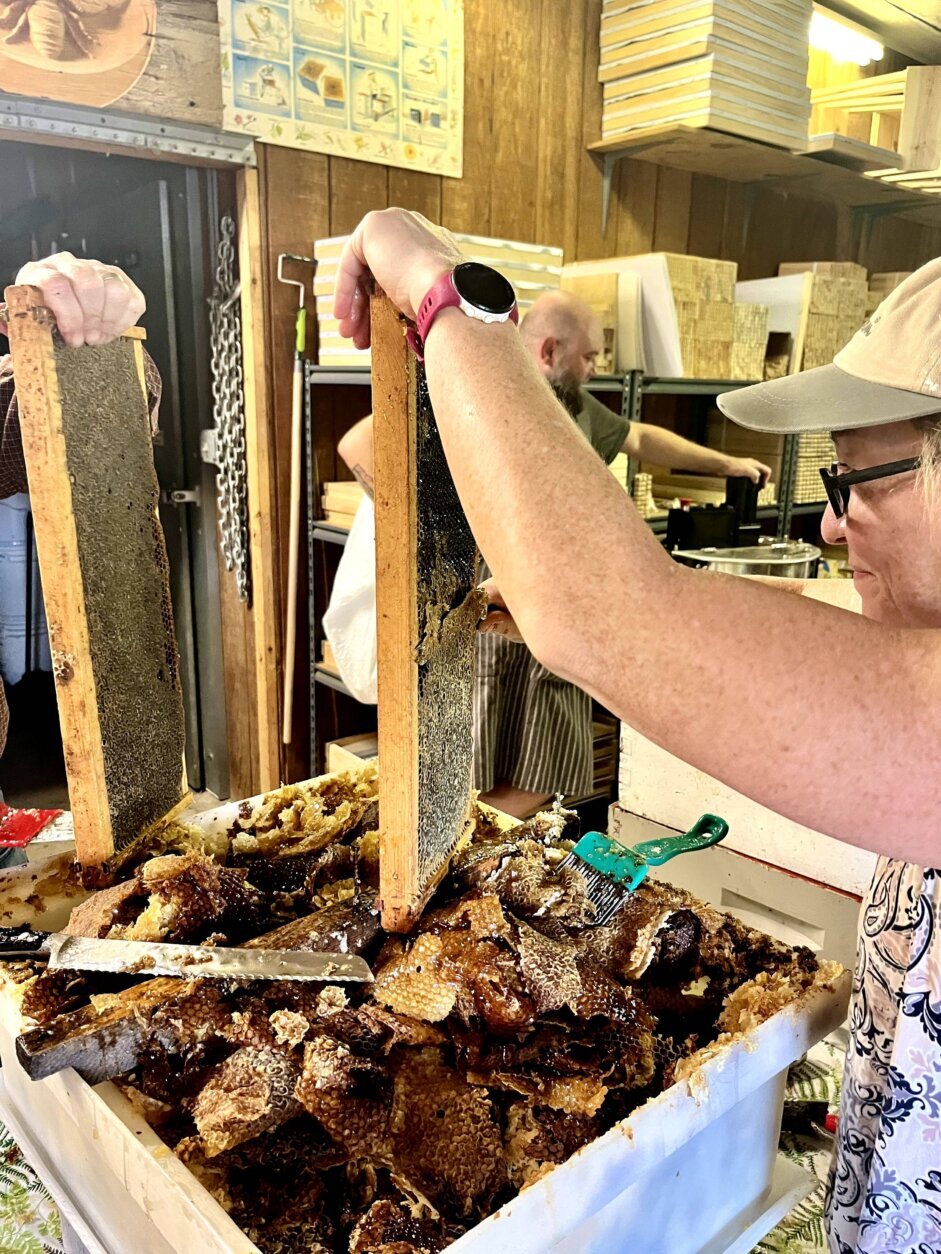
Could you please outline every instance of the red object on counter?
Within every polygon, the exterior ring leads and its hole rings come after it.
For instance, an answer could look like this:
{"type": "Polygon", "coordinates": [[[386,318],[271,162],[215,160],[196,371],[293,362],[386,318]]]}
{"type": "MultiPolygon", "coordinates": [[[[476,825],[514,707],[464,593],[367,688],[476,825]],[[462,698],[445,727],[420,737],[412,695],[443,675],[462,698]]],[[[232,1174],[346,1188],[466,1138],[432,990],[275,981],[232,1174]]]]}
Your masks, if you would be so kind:
{"type": "Polygon", "coordinates": [[[836,1134],[838,1125],[838,1115],[835,1113],[828,1113],[825,1119],[825,1125],[826,1131],[834,1135],[836,1134]]]}
{"type": "Polygon", "coordinates": [[[15,809],[0,801],[0,848],[23,848],[51,822],[62,814],[63,810],[53,809],[15,809]]]}

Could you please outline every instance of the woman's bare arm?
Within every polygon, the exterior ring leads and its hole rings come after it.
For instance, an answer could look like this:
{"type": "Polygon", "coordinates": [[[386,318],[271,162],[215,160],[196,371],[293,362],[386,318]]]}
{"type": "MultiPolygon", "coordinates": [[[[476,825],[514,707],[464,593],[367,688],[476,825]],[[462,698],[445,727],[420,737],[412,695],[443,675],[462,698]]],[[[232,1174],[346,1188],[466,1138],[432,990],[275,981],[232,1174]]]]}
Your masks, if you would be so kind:
{"type": "Polygon", "coordinates": [[[338,453],[360,483],[371,499],[374,495],[373,415],[369,414],[353,426],[341,439],[338,444],[338,453]]]}
{"type": "MultiPolygon", "coordinates": [[[[923,865],[941,863],[941,630],[896,630],[801,596],[787,596],[747,580],[681,568],[668,558],[620,487],[546,388],[512,325],[482,325],[452,308],[438,314],[424,348],[428,383],[448,461],[469,521],[505,600],[532,651],[548,668],[593,693],[618,715],[666,749],[778,812],[845,841],[923,865]]],[[[362,345],[369,340],[364,278],[367,268],[409,317],[434,281],[460,258],[452,241],[414,215],[392,210],[365,218],[343,256],[335,306],[343,331],[362,345]]]]}

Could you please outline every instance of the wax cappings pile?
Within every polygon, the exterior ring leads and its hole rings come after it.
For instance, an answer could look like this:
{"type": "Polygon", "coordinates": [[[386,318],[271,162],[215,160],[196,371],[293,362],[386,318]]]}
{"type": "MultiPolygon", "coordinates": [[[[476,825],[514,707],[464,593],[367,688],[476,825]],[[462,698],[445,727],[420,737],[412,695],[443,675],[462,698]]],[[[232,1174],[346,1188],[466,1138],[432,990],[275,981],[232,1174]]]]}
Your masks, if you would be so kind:
{"type": "MultiPolygon", "coordinates": [[[[578,872],[556,870],[576,833],[573,814],[559,809],[505,831],[485,811],[410,938],[385,935],[375,908],[378,862],[376,774],[369,772],[271,793],[257,806],[244,805],[231,832],[210,838],[197,828],[174,826],[128,878],[74,910],[70,930],[89,935],[236,944],[275,929],[283,947],[345,949],[365,955],[377,975],[372,986],[269,983],[176,982],[174,995],[143,1011],[146,1043],[136,1068],[117,1081],[148,1120],[265,1254],[423,1254],[437,1251],[665,1087],[696,1072],[697,1052],[730,1034],[747,1031],[834,974],[804,949],[789,949],[668,885],[649,883],[639,889],[609,927],[591,928],[592,908],[578,872]]],[[[120,1011],[122,989],[59,971],[24,978],[22,1009],[39,1025],[61,1035],[72,1016],[120,1011]]]]}

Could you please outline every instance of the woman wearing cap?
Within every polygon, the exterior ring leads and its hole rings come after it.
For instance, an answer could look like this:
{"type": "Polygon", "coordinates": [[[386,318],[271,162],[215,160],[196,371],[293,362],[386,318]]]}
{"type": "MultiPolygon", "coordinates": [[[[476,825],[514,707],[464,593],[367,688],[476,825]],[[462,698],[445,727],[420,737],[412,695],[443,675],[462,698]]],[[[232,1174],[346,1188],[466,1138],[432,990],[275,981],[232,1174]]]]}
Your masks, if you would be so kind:
{"type": "Polygon", "coordinates": [[[505,314],[498,286],[475,273],[477,300],[463,293],[462,258],[452,238],[417,215],[394,209],[366,216],[350,240],[341,263],[334,306],[343,331],[364,347],[368,342],[367,270],[409,318],[419,315],[428,381],[444,446],[465,511],[522,637],[545,667],[589,691],[627,722],[673,753],[783,815],[881,856],[863,912],[843,1101],[828,1211],[831,1253],[941,1250],[941,870],[941,711],[941,260],[931,262],[894,292],[831,366],[726,395],[719,404],[732,418],[756,429],[781,432],[833,430],[840,462],[829,479],[824,534],[830,543],[846,543],[864,617],[744,580],[689,570],[672,562],[540,379],[505,314]]]}

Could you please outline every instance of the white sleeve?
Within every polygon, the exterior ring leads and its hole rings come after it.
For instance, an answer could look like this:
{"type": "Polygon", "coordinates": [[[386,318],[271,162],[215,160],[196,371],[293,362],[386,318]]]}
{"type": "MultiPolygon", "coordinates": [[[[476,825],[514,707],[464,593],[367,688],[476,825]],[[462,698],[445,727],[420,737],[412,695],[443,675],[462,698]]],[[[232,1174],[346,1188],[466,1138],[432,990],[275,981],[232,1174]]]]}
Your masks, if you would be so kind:
{"type": "Polygon", "coordinates": [[[358,701],[368,704],[377,703],[376,583],[375,566],[375,518],[373,501],[367,495],[358,507],[337,572],[329,606],[322,620],[325,634],[332,648],[343,682],[358,701]]]}

